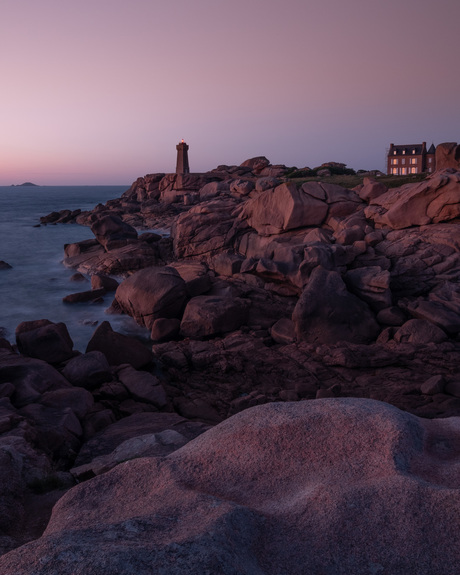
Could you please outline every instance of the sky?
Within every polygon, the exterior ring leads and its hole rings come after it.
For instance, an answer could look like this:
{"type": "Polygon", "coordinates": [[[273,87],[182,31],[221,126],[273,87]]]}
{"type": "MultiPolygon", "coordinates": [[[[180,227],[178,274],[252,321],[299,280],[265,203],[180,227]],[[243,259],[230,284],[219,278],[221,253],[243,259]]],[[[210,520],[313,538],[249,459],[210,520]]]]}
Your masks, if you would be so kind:
{"type": "Polygon", "coordinates": [[[460,0],[173,0],[2,0],[0,10],[0,186],[32,181],[42,185],[128,184],[147,173],[175,172],[176,144],[183,138],[188,145],[191,172],[209,171],[221,164],[238,165],[248,158],[264,155],[274,164],[315,167],[329,161],[342,162],[355,169],[384,169],[388,144],[460,142],[460,83],[458,41],[460,0]]]}

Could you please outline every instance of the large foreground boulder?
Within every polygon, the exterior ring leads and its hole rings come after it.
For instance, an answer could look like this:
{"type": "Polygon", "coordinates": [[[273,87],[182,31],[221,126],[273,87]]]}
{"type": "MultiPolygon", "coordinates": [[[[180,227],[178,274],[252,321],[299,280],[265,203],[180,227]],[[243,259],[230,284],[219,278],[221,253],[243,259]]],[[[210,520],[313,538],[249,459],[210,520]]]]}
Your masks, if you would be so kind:
{"type": "Polygon", "coordinates": [[[364,575],[379,573],[414,575],[457,575],[460,558],[460,482],[458,470],[459,419],[423,420],[375,400],[348,398],[262,405],[239,413],[163,459],[145,458],[123,463],[101,476],[73,488],[56,504],[48,527],[40,539],[0,557],[1,575],[73,575],[87,573],[102,575],[190,574],[263,575],[322,573],[364,575]]]}

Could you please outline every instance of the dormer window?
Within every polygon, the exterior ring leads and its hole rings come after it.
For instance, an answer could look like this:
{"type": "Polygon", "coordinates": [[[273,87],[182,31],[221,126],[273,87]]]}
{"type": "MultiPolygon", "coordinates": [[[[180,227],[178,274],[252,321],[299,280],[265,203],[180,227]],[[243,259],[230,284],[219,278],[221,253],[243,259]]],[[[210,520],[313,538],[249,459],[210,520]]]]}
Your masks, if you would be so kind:
{"type": "Polygon", "coordinates": [[[395,149],[393,153],[395,154],[393,155],[397,155],[397,151],[395,149]]]}
{"type": "Polygon", "coordinates": [[[404,150],[403,149],[402,154],[405,155],[406,151],[404,150]]]}
{"type": "Polygon", "coordinates": [[[412,154],[415,154],[416,152],[416,151],[414,148],[412,151],[412,154]]]}

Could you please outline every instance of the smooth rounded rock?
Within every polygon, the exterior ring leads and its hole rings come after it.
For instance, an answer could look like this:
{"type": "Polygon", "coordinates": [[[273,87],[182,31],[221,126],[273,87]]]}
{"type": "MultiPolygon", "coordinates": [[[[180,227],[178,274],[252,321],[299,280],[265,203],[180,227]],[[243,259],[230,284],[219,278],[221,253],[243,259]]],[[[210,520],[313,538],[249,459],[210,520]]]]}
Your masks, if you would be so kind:
{"type": "Polygon", "coordinates": [[[185,282],[173,267],[165,267],[151,267],[138,271],[120,284],[115,294],[115,298],[122,310],[130,315],[141,325],[151,328],[156,318],[173,318],[181,315],[188,297],[185,282]]]}
{"type": "Polygon", "coordinates": [[[315,573],[434,575],[456,575],[460,558],[460,513],[458,448],[460,432],[458,417],[445,420],[423,420],[379,401],[352,398],[328,399],[290,403],[273,403],[240,412],[165,458],[147,457],[119,464],[111,471],[74,487],[55,504],[52,517],[42,537],[0,558],[1,575],[72,575],[77,572],[117,575],[161,573],[199,575],[206,573],[225,573],[229,575],[267,575],[315,573]]]}

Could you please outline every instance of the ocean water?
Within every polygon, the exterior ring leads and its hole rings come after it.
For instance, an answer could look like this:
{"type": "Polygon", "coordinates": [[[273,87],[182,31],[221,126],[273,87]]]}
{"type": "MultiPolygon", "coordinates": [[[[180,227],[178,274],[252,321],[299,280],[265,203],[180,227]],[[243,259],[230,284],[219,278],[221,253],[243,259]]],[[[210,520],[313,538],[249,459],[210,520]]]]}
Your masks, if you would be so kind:
{"type": "Polygon", "coordinates": [[[89,282],[74,282],[69,279],[76,272],[63,267],[64,244],[94,238],[90,228],[73,224],[61,224],[36,227],[41,216],[64,209],[89,209],[110,199],[119,197],[129,186],[124,186],[44,187],[0,187],[0,258],[12,266],[11,270],[0,270],[0,335],[14,344],[16,326],[23,321],[42,319],[65,323],[74,342],[74,348],[83,352],[98,323],[108,319],[115,330],[134,335],[146,335],[129,316],[106,315],[105,311],[112,301],[112,294],[107,295],[103,304],[84,303],[69,305],[62,302],[63,296],[92,288],[89,282]]]}

